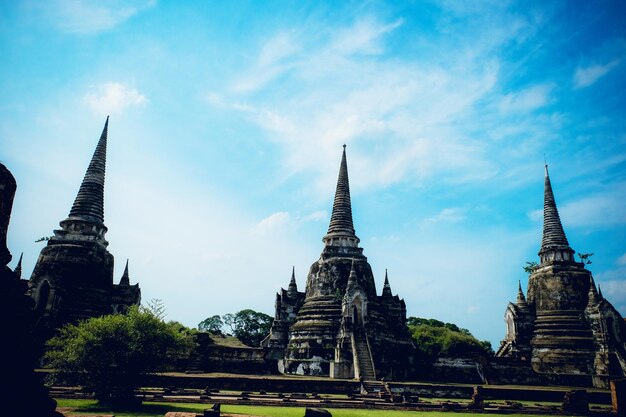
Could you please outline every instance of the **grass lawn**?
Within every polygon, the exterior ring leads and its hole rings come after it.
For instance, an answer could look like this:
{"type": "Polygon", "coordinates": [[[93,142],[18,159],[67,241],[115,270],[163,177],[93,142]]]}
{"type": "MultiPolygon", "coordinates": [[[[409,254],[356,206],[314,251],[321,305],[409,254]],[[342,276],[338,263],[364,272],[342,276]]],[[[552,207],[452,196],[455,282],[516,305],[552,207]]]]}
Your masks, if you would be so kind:
{"type": "MultiPolygon", "coordinates": [[[[76,408],[75,414],[86,413],[94,413],[113,414],[117,417],[162,417],[165,413],[170,411],[193,412],[201,413],[205,409],[210,407],[206,404],[180,403],[163,403],[145,402],[140,411],[126,412],[114,412],[98,407],[96,401],[92,400],[64,399],[57,399],[58,407],[69,407],[76,408]]],[[[304,407],[275,407],[261,406],[227,405],[222,404],[221,409],[222,413],[241,414],[268,417],[304,417],[304,407]]],[[[435,417],[450,417],[450,413],[429,411],[425,412],[386,410],[340,409],[327,408],[334,417],[408,417],[416,416],[435,417]]],[[[488,414],[493,417],[528,417],[528,414],[488,414]]],[[[485,414],[464,412],[462,416],[485,416],[485,414]]],[[[537,414],[532,417],[541,417],[537,414]]]]}

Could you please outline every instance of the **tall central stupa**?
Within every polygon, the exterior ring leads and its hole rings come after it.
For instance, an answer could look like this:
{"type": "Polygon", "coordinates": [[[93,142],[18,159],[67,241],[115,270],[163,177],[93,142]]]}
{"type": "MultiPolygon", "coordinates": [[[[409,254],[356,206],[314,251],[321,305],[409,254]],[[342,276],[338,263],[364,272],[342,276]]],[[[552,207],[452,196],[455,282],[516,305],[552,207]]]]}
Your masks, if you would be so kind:
{"type": "Polygon", "coordinates": [[[298,292],[294,275],[287,290],[282,290],[276,297],[276,313],[272,331],[263,343],[273,351],[273,357],[279,360],[280,372],[310,375],[324,375],[336,378],[360,378],[364,380],[374,380],[383,378],[404,379],[410,370],[413,349],[406,325],[406,309],[404,301],[392,294],[386,273],[382,295],[377,295],[373,272],[359,245],[360,240],[356,235],[353,222],[345,144],[344,146],[328,233],[322,239],[324,246],[320,258],[310,266],[305,293],[298,292]]]}

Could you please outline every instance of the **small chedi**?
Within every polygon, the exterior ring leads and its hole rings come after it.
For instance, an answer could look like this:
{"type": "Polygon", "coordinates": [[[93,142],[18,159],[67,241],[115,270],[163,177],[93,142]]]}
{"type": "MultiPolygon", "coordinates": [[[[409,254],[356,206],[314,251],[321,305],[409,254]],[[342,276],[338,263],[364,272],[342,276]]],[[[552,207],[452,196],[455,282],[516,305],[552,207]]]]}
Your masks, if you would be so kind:
{"type": "Polygon", "coordinates": [[[67,219],[60,222],[61,230],[56,230],[41,252],[28,284],[28,293],[35,302],[35,311],[38,317],[38,333],[43,340],[51,336],[53,330],[67,323],[74,323],[81,319],[89,318],[120,311],[127,306],[139,304],[141,293],[138,284],[130,285],[127,261],[124,273],[118,285],[113,283],[114,256],[107,250],[108,243],[105,239],[107,228],[104,224],[104,189],[108,124],[108,116],[102,133],[75,200],[67,219]]]}
{"type": "Polygon", "coordinates": [[[276,297],[275,316],[270,333],[263,343],[269,358],[277,360],[280,373],[329,376],[333,378],[357,378],[368,381],[384,378],[391,379],[406,379],[412,370],[413,347],[406,325],[406,305],[397,295],[393,295],[386,275],[381,296],[377,294],[373,273],[356,236],[353,223],[345,145],[344,146],[329,229],[323,240],[324,248],[319,259],[310,266],[305,292],[298,291],[294,272],[287,290],[282,289],[276,297]]]}
{"type": "Polygon", "coordinates": [[[528,281],[527,298],[519,285],[516,303],[508,303],[505,313],[506,335],[496,355],[501,358],[512,358],[529,367],[546,382],[607,387],[609,379],[625,376],[626,370],[626,332],[624,319],[596,287],[591,273],[582,262],[576,262],[561,223],[546,165],[545,180],[542,244],[539,253],[540,263],[533,269],[528,281]]]}

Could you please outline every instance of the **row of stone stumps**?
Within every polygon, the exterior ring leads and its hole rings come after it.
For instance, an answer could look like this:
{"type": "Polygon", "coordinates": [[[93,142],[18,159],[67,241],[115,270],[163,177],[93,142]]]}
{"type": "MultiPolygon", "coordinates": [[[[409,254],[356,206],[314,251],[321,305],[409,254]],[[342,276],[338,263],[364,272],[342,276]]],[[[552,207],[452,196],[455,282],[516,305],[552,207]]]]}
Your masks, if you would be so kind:
{"type": "MultiPolygon", "coordinates": [[[[169,412],[165,414],[165,417],[219,417],[221,412],[220,409],[220,403],[216,403],[209,409],[204,410],[202,414],[193,413],[185,412],[169,412]]],[[[332,417],[332,414],[328,410],[319,408],[314,408],[306,407],[304,417],[332,417]]]]}
{"type": "MultiPolygon", "coordinates": [[[[590,414],[589,404],[589,400],[586,389],[568,391],[564,395],[560,412],[583,415],[590,414]]],[[[613,413],[619,416],[626,416],[626,379],[612,380],[610,384],[612,408],[613,413]]],[[[481,410],[485,408],[485,404],[482,386],[474,386],[471,400],[467,408],[470,410],[481,410]]]]}

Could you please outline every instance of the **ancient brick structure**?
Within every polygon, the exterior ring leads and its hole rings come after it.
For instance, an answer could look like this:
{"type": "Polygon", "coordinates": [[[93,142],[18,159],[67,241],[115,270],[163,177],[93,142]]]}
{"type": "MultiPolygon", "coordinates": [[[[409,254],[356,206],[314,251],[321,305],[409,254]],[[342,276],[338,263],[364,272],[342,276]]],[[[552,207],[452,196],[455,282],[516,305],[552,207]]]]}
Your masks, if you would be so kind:
{"type": "Polygon", "coordinates": [[[67,219],[60,222],[61,230],[54,230],[54,235],[42,250],[29,282],[28,291],[35,303],[35,310],[39,317],[39,330],[43,338],[49,337],[52,330],[66,323],[74,323],[78,320],[116,312],[124,307],[140,303],[140,290],[138,284],[130,285],[127,265],[119,285],[113,283],[114,257],[107,249],[108,243],[105,239],[107,228],[104,224],[104,188],[108,123],[107,118],[103,131],[76,198],[67,219]]]}
{"type": "Polygon", "coordinates": [[[281,290],[276,299],[276,313],[270,335],[262,342],[269,356],[278,360],[279,370],[285,373],[330,376],[334,378],[358,378],[366,380],[406,378],[411,369],[413,349],[406,325],[406,310],[404,301],[392,294],[387,275],[381,296],[377,294],[373,273],[356,236],[353,224],[346,155],[344,146],[329,229],[323,240],[324,248],[319,259],[310,267],[305,292],[298,292],[293,274],[288,290],[281,290]]]}
{"type": "Polygon", "coordinates": [[[534,372],[551,380],[556,376],[562,376],[561,381],[568,381],[567,377],[585,377],[588,382],[598,386],[608,387],[608,379],[624,375],[626,368],[625,321],[614,307],[597,290],[591,273],[584,264],[576,261],[563,229],[555,201],[546,165],[545,176],[543,237],[539,254],[540,262],[529,275],[527,300],[519,286],[517,301],[508,305],[505,314],[507,333],[496,355],[505,358],[514,358],[532,368],[534,372]]]}
{"type": "Polygon", "coordinates": [[[21,268],[21,257],[15,272],[6,267],[12,257],[6,245],[7,231],[11,215],[13,200],[17,185],[13,176],[5,166],[0,163],[0,314],[4,336],[7,343],[3,343],[3,354],[5,358],[2,369],[3,373],[0,383],[0,391],[5,400],[2,402],[0,414],[10,416],[21,416],[28,415],[46,417],[62,417],[61,413],[55,412],[56,402],[49,397],[40,377],[34,374],[35,362],[40,353],[34,341],[32,333],[35,321],[32,308],[33,304],[31,298],[25,295],[18,269],[21,268]]]}

